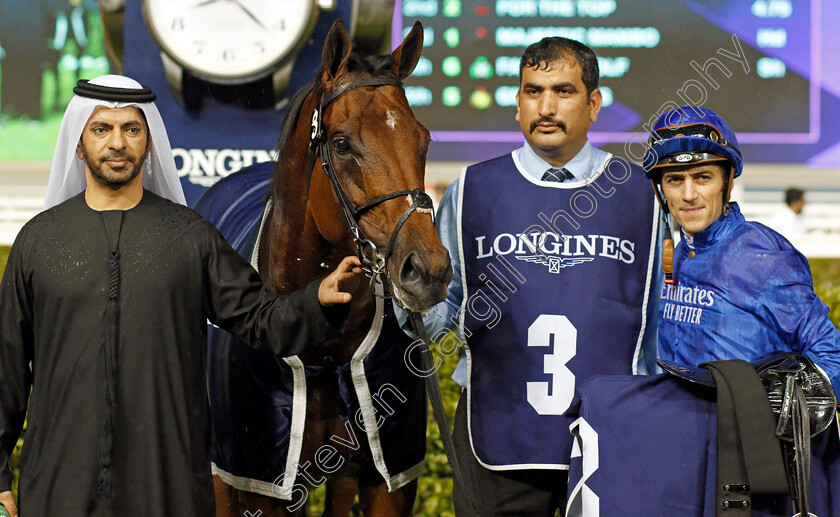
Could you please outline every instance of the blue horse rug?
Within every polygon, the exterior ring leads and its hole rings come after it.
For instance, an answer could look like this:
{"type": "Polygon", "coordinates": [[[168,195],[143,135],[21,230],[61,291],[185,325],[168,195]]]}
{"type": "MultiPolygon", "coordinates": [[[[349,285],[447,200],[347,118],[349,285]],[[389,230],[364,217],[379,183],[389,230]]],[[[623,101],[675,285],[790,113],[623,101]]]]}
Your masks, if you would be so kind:
{"type": "MultiPolygon", "coordinates": [[[[570,426],[575,440],[569,471],[567,517],[674,517],[714,517],[716,508],[717,405],[715,391],[682,382],[669,375],[643,376],[593,376],[580,385],[573,409],[579,418],[570,426]]],[[[812,439],[810,511],[820,517],[840,517],[840,441],[836,419],[828,429],[812,439]]],[[[752,517],[789,517],[793,514],[791,498],[786,495],[752,495],[752,517]]]]}
{"type": "MultiPolygon", "coordinates": [[[[307,382],[315,376],[330,375],[339,396],[340,419],[344,420],[346,434],[332,437],[328,441],[347,446],[348,455],[343,458],[352,461],[359,434],[366,435],[375,467],[391,492],[419,477],[424,467],[427,413],[423,379],[411,373],[404,361],[404,353],[412,342],[398,326],[390,301],[377,296],[372,326],[348,364],[338,364],[330,357],[324,358],[323,366],[305,366],[298,356],[277,357],[268,351],[253,349],[227,333],[211,325],[208,332],[209,342],[207,367],[208,387],[213,419],[213,444],[211,454],[214,474],[235,488],[289,501],[295,492],[304,493],[313,485],[301,477],[302,470],[307,478],[318,480],[333,471],[317,462],[322,458],[332,466],[344,462],[334,457],[329,444],[324,444],[315,455],[315,465],[302,461],[303,440],[306,434],[307,382]]],[[[268,204],[265,196],[275,163],[260,163],[242,170],[219,181],[198,200],[195,209],[215,225],[232,246],[257,269],[259,238],[268,204]]],[[[383,293],[382,284],[377,284],[378,295],[383,293]]]]}

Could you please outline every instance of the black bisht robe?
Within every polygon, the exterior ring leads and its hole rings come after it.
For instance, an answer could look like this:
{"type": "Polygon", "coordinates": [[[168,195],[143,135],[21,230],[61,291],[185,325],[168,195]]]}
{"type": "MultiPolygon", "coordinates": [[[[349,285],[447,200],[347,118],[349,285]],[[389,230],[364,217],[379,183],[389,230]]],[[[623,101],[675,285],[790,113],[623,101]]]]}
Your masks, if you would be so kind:
{"type": "Polygon", "coordinates": [[[94,211],[86,205],[82,194],[38,215],[21,230],[11,251],[0,289],[0,492],[12,486],[7,461],[21,430],[28,402],[29,420],[21,461],[20,508],[25,517],[106,515],[121,516],[214,516],[214,498],[209,456],[211,429],[205,377],[207,319],[256,347],[265,347],[282,356],[297,354],[308,344],[316,344],[336,335],[347,310],[322,309],[317,299],[318,281],[287,297],[278,297],[265,290],[256,272],[227,243],[213,226],[194,212],[146,191],[137,207],[119,213],[94,211]],[[113,366],[113,400],[106,402],[106,351],[109,294],[108,257],[118,231],[119,283],[116,343],[113,366]],[[96,499],[102,469],[101,452],[105,413],[112,412],[111,500],[96,499]]]}

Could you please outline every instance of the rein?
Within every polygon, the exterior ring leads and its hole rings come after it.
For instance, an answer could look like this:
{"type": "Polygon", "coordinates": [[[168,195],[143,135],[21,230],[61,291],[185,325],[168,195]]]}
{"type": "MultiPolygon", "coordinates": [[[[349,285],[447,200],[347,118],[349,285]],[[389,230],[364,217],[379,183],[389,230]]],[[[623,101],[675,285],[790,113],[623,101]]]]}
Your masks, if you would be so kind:
{"type": "Polygon", "coordinates": [[[387,262],[392,255],[394,243],[400,230],[410,215],[416,211],[430,214],[434,217],[432,199],[421,189],[401,190],[380,196],[361,205],[357,205],[352,201],[338,178],[331,156],[323,122],[323,115],[327,107],[340,96],[351,90],[363,87],[396,86],[403,88],[402,82],[395,78],[368,78],[341,85],[322,97],[311,118],[310,153],[307,167],[306,192],[309,192],[311,178],[317,156],[320,155],[322,168],[330,182],[339,202],[343,217],[351,232],[363,270],[373,283],[386,273],[387,262]],[[380,253],[376,246],[366,235],[358,223],[361,218],[366,212],[383,202],[407,195],[409,206],[399,219],[392,232],[384,256],[380,253]]]}

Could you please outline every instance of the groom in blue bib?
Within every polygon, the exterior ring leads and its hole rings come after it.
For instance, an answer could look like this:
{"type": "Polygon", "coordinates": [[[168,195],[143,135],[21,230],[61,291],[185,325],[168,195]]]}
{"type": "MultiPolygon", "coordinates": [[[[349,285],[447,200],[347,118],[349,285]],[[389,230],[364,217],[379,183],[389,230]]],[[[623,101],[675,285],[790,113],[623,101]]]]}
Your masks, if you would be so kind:
{"type": "MultiPolygon", "coordinates": [[[[567,412],[578,384],[594,374],[636,374],[655,353],[655,304],[659,290],[656,271],[658,210],[641,168],[593,147],[586,137],[591,123],[596,121],[601,107],[598,64],[594,51],[579,42],[552,36],[528,47],[521,59],[516,118],[527,143],[511,153],[466,168],[443,196],[438,215],[438,231],[453,260],[454,277],[446,299],[424,318],[429,335],[441,337],[446,329],[457,326],[459,338],[466,346],[454,379],[465,387],[455,416],[454,442],[468,492],[477,495],[480,515],[554,516],[564,506],[571,441],[567,412]]],[[[470,514],[460,490],[455,491],[455,505],[458,515],[470,514]]]]}

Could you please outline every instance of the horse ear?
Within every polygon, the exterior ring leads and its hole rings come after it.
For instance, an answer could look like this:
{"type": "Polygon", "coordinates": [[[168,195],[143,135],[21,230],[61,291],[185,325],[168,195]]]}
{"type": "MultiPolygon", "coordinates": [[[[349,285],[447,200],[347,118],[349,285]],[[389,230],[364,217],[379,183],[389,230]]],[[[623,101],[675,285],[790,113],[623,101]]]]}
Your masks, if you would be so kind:
{"type": "Polygon", "coordinates": [[[409,76],[413,71],[420,57],[423,47],[423,28],[420,22],[416,21],[411,30],[405,38],[402,43],[392,54],[395,66],[394,71],[398,78],[402,80],[409,76]]]}
{"type": "Polygon", "coordinates": [[[352,42],[342,20],[338,18],[333,24],[326,38],[323,49],[322,58],[322,62],[324,66],[325,82],[337,78],[346,72],[348,59],[352,49],[352,42]]]}

